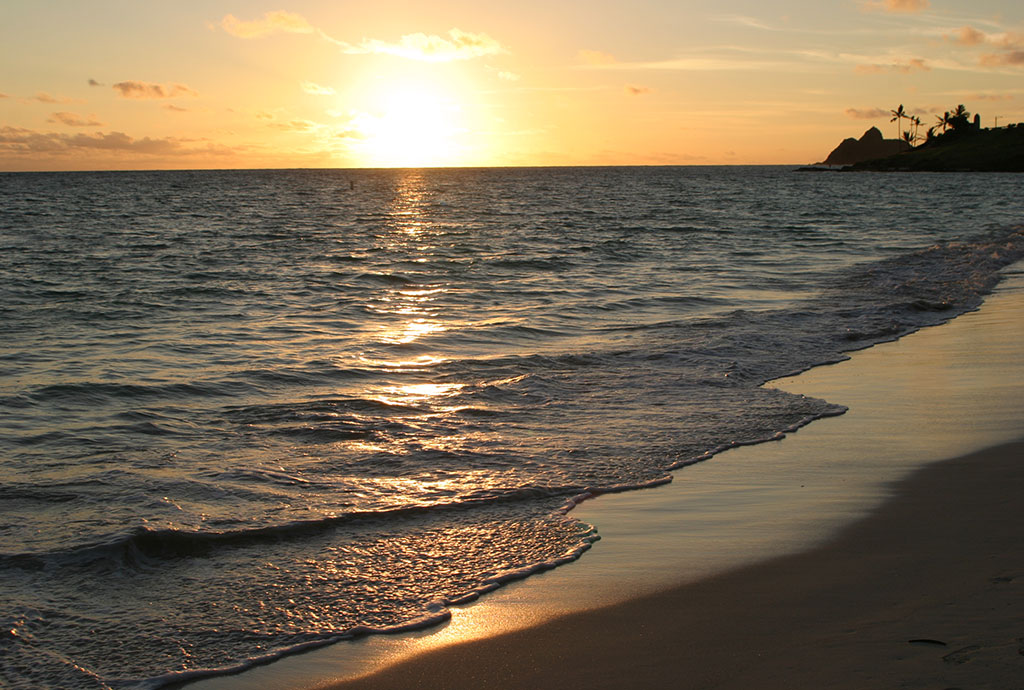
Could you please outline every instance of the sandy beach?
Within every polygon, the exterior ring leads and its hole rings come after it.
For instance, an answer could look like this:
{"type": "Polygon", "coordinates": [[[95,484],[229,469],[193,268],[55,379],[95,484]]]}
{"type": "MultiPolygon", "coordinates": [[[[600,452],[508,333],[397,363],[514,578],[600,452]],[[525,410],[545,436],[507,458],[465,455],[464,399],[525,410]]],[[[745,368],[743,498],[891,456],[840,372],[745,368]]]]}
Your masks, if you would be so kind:
{"type": "Polygon", "coordinates": [[[581,504],[572,514],[598,526],[603,539],[576,563],[512,584],[469,605],[452,608],[452,620],[442,626],[395,636],[373,636],[296,656],[231,677],[214,678],[189,686],[198,690],[241,690],[251,688],[552,688],[579,687],[792,688],[1015,688],[1024,674],[1024,542],[1019,527],[1024,521],[1024,424],[1024,363],[1019,355],[1024,332],[1024,275],[1013,270],[980,310],[897,341],[854,353],[849,361],[776,381],[770,385],[848,405],[848,414],[815,422],[780,441],[732,449],[713,460],[680,470],[671,484],[651,490],[604,496],[581,504]]]}
{"type": "Polygon", "coordinates": [[[1019,530],[1024,516],[1024,443],[1014,443],[931,466],[902,481],[884,507],[821,547],[610,607],[561,618],[536,627],[435,651],[361,680],[335,688],[611,688],[634,687],[739,688],[1015,688],[1024,676],[1024,541],[1019,530]]]}

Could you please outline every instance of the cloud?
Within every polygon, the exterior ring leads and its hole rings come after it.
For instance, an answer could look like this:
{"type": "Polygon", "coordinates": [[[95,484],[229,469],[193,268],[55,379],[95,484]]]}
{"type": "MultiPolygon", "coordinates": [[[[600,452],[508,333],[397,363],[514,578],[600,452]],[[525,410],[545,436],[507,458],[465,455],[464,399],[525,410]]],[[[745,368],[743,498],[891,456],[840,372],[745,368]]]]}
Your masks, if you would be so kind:
{"type": "Polygon", "coordinates": [[[445,62],[470,59],[507,52],[499,42],[484,33],[473,33],[454,28],[448,31],[448,37],[418,33],[403,35],[396,44],[368,38],[357,45],[345,45],[344,52],[351,54],[385,54],[415,60],[431,62],[445,62]]]}
{"type": "Polygon", "coordinates": [[[508,52],[499,42],[484,33],[472,33],[453,28],[448,31],[447,37],[417,33],[403,35],[397,42],[389,42],[376,39],[365,39],[357,45],[336,39],[311,24],[300,15],[282,10],[265,13],[262,18],[250,21],[243,21],[230,14],[224,16],[219,25],[226,32],[240,38],[257,38],[281,32],[288,33],[317,34],[323,39],[340,46],[345,54],[383,54],[429,62],[444,62],[469,59],[508,52]]]}
{"type": "Polygon", "coordinates": [[[871,120],[889,116],[889,112],[883,109],[873,108],[863,110],[854,108],[848,108],[845,112],[846,115],[851,118],[861,120],[871,120]]]}
{"type": "Polygon", "coordinates": [[[1010,50],[1016,50],[1024,48],[1024,35],[1013,32],[1008,32],[988,34],[969,25],[965,25],[952,33],[945,34],[945,38],[959,44],[968,46],[991,45],[1010,50]]]}
{"type": "Polygon", "coordinates": [[[984,44],[988,40],[986,34],[970,26],[963,26],[954,34],[947,34],[946,38],[963,45],[974,46],[984,44]]]}
{"type": "Polygon", "coordinates": [[[519,81],[521,77],[517,74],[511,72],[505,71],[499,71],[498,74],[499,79],[506,81],[519,81]]]}
{"type": "Polygon", "coordinates": [[[931,68],[923,59],[915,58],[904,62],[896,62],[886,65],[876,64],[862,64],[854,66],[855,71],[862,74],[875,74],[888,72],[907,73],[918,71],[930,71],[931,68]]]}
{"type": "Polygon", "coordinates": [[[607,65],[614,64],[618,62],[616,58],[610,54],[599,51],[586,49],[578,51],[577,55],[579,60],[589,65],[607,65]]]}
{"type": "Polygon", "coordinates": [[[865,10],[878,10],[895,13],[915,13],[920,12],[928,8],[930,4],[929,0],[869,0],[862,5],[865,10]]]}
{"type": "Polygon", "coordinates": [[[753,17],[742,15],[722,15],[710,18],[714,21],[736,24],[742,26],[769,31],[779,31],[780,29],[765,23],[753,17]]]}
{"type": "Polygon", "coordinates": [[[77,114],[63,111],[53,113],[52,117],[47,122],[58,123],[74,127],[102,127],[103,123],[96,121],[92,115],[90,118],[84,118],[77,114]]]}
{"type": "Polygon", "coordinates": [[[48,104],[63,104],[77,102],[73,99],[55,97],[45,92],[39,92],[31,99],[36,101],[48,104]]]}
{"type": "Polygon", "coordinates": [[[322,86],[305,80],[301,85],[302,90],[307,94],[320,96],[333,95],[335,94],[335,90],[331,87],[322,86]]]}
{"type": "Polygon", "coordinates": [[[88,85],[92,87],[101,87],[105,85],[101,83],[94,79],[90,78],[88,81],[88,85]]]}
{"type": "Polygon", "coordinates": [[[979,63],[986,66],[1013,66],[1024,65],[1024,50],[1013,50],[1008,52],[983,54],[979,59],[979,63]]]}
{"type": "Polygon", "coordinates": [[[188,147],[189,141],[170,137],[154,139],[149,137],[138,139],[121,132],[86,134],[44,133],[17,127],[3,126],[0,130],[0,153],[17,155],[52,154],[68,154],[78,152],[100,151],[117,152],[145,155],[172,155],[179,156],[195,154],[225,154],[233,152],[226,147],[209,144],[199,147],[188,147]]]}
{"type": "Polygon", "coordinates": [[[188,112],[188,109],[171,104],[164,104],[162,109],[168,110],[174,112],[188,112]]]}
{"type": "Polygon", "coordinates": [[[1013,32],[1007,32],[995,34],[988,34],[970,26],[963,26],[954,32],[944,35],[946,39],[967,47],[988,46],[994,46],[1000,48],[1002,52],[991,52],[982,54],[978,61],[981,65],[991,67],[1013,66],[1024,65],[1024,35],[1013,32]]]}
{"type": "Polygon", "coordinates": [[[0,93],[0,98],[6,98],[10,97],[8,95],[4,93],[0,93]]]}
{"type": "Polygon", "coordinates": [[[625,89],[628,94],[632,96],[636,96],[645,95],[651,93],[652,89],[648,87],[640,86],[627,85],[625,89]]]}
{"type": "Polygon", "coordinates": [[[975,93],[972,93],[967,95],[965,100],[970,101],[992,101],[997,102],[1014,100],[1014,96],[1010,94],[975,93]]]}
{"type": "Polygon", "coordinates": [[[193,97],[198,96],[197,92],[182,84],[158,84],[136,81],[126,81],[116,83],[112,86],[123,98],[148,99],[164,99],[185,96],[193,97]]]}
{"type": "Polygon", "coordinates": [[[322,125],[313,121],[297,119],[285,122],[274,122],[269,125],[274,128],[285,131],[297,131],[301,132],[310,131],[321,129],[322,125]]]}
{"type": "Polygon", "coordinates": [[[288,33],[311,34],[317,31],[305,18],[297,14],[282,10],[278,10],[265,13],[262,18],[249,21],[240,20],[231,14],[224,16],[220,24],[221,28],[226,32],[236,37],[248,39],[262,37],[276,33],[288,33]]]}

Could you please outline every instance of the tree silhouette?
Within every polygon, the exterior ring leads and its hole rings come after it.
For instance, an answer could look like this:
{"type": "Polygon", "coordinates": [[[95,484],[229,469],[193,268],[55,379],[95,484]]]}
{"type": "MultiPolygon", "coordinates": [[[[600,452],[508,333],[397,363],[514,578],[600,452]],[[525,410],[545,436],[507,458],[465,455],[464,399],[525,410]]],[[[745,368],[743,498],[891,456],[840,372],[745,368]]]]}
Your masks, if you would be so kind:
{"type": "Polygon", "coordinates": [[[947,129],[947,128],[951,126],[952,120],[951,116],[949,111],[945,111],[942,117],[937,117],[938,123],[942,128],[944,133],[947,129]]]}
{"type": "Polygon", "coordinates": [[[903,104],[900,104],[897,109],[890,111],[893,116],[890,121],[893,122],[897,122],[897,134],[899,137],[899,134],[902,129],[901,123],[903,118],[908,116],[904,108],[903,104]]]}
{"type": "Polygon", "coordinates": [[[914,125],[913,134],[913,139],[916,143],[919,139],[919,129],[922,123],[920,117],[915,115],[909,118],[914,125]]]}
{"type": "Polygon", "coordinates": [[[953,111],[950,118],[950,125],[953,130],[961,130],[968,129],[970,114],[966,109],[964,105],[960,104],[953,111]]]}

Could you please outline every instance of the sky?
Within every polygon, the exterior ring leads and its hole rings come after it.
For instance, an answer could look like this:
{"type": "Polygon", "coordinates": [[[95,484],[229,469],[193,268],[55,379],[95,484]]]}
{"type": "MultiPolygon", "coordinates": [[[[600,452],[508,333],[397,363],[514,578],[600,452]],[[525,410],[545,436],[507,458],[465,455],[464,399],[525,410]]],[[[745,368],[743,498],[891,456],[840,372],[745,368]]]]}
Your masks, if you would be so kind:
{"type": "Polygon", "coordinates": [[[988,127],[1024,121],[1024,4],[1017,0],[536,0],[507,1],[181,0],[171,3],[101,0],[5,0],[0,11],[0,171],[55,170],[359,167],[611,165],[798,164],[820,161],[842,140],[876,126],[890,139],[901,133],[889,112],[899,106],[922,119],[921,134],[944,112],[962,103],[988,127]]]}

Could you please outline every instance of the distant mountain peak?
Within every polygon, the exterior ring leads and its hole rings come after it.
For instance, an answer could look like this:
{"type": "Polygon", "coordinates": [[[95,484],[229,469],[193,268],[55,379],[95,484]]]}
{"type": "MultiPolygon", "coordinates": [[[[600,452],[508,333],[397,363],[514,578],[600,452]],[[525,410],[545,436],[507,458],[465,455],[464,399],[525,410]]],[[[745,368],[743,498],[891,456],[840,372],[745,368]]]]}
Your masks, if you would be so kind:
{"type": "Polygon", "coordinates": [[[850,165],[860,162],[894,155],[910,148],[905,142],[898,140],[886,140],[878,127],[870,127],[859,139],[849,138],[842,141],[829,155],[822,164],[829,165],[850,165]]]}

